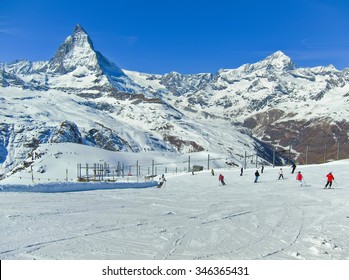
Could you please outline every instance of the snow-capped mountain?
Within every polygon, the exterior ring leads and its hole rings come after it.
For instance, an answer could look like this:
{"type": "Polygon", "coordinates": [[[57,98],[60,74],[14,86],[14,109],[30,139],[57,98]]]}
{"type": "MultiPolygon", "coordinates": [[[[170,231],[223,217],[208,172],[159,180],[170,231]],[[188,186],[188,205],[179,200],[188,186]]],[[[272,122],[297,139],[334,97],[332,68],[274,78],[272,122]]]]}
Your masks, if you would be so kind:
{"type": "Polygon", "coordinates": [[[221,69],[215,74],[182,75],[177,73],[171,73],[163,76],[139,74],[124,71],[139,84],[146,85],[150,79],[153,87],[163,91],[162,86],[168,90],[161,96],[174,106],[196,119],[211,121],[219,119],[235,125],[250,129],[252,134],[259,139],[283,150],[291,149],[292,157],[304,163],[307,149],[307,160],[314,161],[323,161],[325,152],[328,159],[345,158],[349,155],[348,151],[349,147],[347,131],[349,127],[347,120],[349,116],[349,70],[338,71],[333,66],[308,68],[297,68],[290,58],[279,51],[259,62],[252,64],[246,64],[236,69],[221,69]]]}
{"type": "MultiPolygon", "coordinates": [[[[297,68],[289,57],[281,52],[277,52],[257,63],[243,65],[236,69],[221,69],[215,74],[206,73],[186,75],[174,72],[163,75],[149,74],[123,70],[94,49],[92,41],[81,26],[77,25],[72,35],[67,38],[50,61],[43,62],[17,61],[10,63],[0,63],[0,97],[1,101],[0,124],[0,163],[4,169],[11,170],[28,156],[40,143],[72,142],[101,147],[108,150],[138,152],[156,150],[178,152],[206,151],[221,154],[240,164],[246,151],[249,156],[257,154],[265,160],[272,162],[272,150],[265,143],[284,149],[292,145],[293,159],[301,158],[306,145],[319,149],[326,144],[329,150],[340,143],[342,151],[349,149],[347,130],[349,87],[349,70],[339,71],[333,67],[297,68]]],[[[315,159],[321,154],[320,150],[308,157],[315,159]]],[[[346,151],[341,157],[348,156],[346,151]]]]}
{"type": "Polygon", "coordinates": [[[5,77],[9,75],[14,75],[20,82],[17,81],[16,85],[25,88],[44,90],[53,89],[70,93],[86,96],[90,98],[122,91],[130,93],[145,94],[146,92],[126,76],[122,70],[114,63],[110,61],[99,52],[94,49],[92,42],[85,30],[79,25],[77,25],[72,35],[67,37],[65,41],[58,49],[55,55],[49,62],[16,61],[12,63],[2,64],[2,74],[3,78],[1,81],[3,86],[8,85],[8,81],[5,77]]]}

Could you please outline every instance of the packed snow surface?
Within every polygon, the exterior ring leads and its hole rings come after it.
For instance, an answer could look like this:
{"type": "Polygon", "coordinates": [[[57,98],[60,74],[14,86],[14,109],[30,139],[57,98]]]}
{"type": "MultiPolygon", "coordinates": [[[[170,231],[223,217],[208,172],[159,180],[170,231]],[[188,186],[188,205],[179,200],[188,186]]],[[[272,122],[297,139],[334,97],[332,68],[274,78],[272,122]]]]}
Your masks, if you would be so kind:
{"type": "MultiPolygon", "coordinates": [[[[205,170],[194,174],[185,172],[165,174],[167,180],[164,188],[157,188],[154,183],[142,187],[128,182],[90,183],[67,182],[31,184],[21,184],[11,182],[10,178],[0,181],[0,200],[1,206],[0,221],[0,259],[125,259],[132,260],[141,259],[154,260],[232,259],[255,260],[285,259],[314,260],[349,259],[349,190],[344,183],[348,176],[349,159],[318,165],[297,166],[295,174],[291,174],[291,169],[288,165],[283,167],[285,179],[278,180],[279,167],[266,166],[257,183],[253,183],[255,168],[251,167],[247,168],[241,177],[239,168],[214,168],[215,175],[211,175],[211,170],[205,170]],[[331,190],[322,189],[326,182],[326,175],[330,170],[334,173],[335,181],[331,190]],[[296,179],[296,174],[299,170],[304,176],[306,186],[300,187],[296,179]],[[221,172],[225,176],[227,185],[223,186],[219,185],[218,176],[221,172]],[[80,186],[78,192],[73,186],[80,186]]],[[[46,166],[48,172],[51,167],[48,162],[46,166]]]]}

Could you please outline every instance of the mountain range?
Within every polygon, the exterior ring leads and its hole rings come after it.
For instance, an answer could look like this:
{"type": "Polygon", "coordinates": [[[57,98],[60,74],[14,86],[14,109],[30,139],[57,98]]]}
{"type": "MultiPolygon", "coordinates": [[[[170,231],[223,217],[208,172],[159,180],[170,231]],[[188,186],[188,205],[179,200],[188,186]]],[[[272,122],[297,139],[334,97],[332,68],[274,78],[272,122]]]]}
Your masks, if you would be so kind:
{"type": "Polygon", "coordinates": [[[349,106],[349,68],[339,71],[330,65],[310,68],[298,68],[288,56],[279,51],[256,63],[243,65],[236,69],[221,69],[216,73],[183,74],[172,72],[164,75],[143,73],[122,69],[93,48],[92,40],[81,26],[77,24],[72,35],[67,37],[50,61],[33,62],[28,60],[19,60],[9,63],[0,63],[0,163],[4,173],[13,169],[30,156],[40,143],[53,143],[70,142],[99,147],[113,151],[145,152],[150,151],[167,151],[175,153],[184,153],[200,151],[221,155],[239,166],[245,158],[259,156],[260,162],[280,164],[290,160],[300,162],[321,162],[349,156],[348,128],[349,106]]]}

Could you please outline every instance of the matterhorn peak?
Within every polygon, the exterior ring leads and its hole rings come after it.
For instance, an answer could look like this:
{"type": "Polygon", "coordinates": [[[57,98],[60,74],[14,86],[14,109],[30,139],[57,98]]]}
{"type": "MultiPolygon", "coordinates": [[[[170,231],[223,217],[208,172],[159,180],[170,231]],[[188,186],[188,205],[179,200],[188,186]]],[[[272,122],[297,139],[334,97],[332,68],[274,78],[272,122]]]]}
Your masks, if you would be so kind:
{"type": "Polygon", "coordinates": [[[93,44],[88,35],[82,27],[83,26],[77,24],[72,35],[67,37],[64,43],[60,46],[55,55],[49,62],[49,70],[56,73],[65,74],[74,71],[78,66],[84,65],[88,68],[97,64],[96,53],[93,47],[93,44]]]}
{"type": "Polygon", "coordinates": [[[121,69],[111,62],[100,53],[95,50],[92,41],[87,33],[81,25],[77,24],[72,35],[67,37],[64,43],[60,46],[55,55],[50,61],[48,67],[49,71],[54,73],[65,74],[77,71],[79,72],[78,76],[81,76],[81,71],[98,74],[104,74],[115,77],[119,77],[124,75],[121,69]]]}
{"type": "Polygon", "coordinates": [[[78,24],[75,26],[74,33],[84,32],[83,33],[87,34],[87,33],[84,29],[80,24],[78,24]]]}
{"type": "Polygon", "coordinates": [[[79,24],[78,23],[75,27],[74,32],[72,36],[73,41],[77,44],[79,44],[82,46],[84,46],[85,45],[93,50],[94,50],[92,41],[90,40],[89,36],[82,26],[79,24]]]}

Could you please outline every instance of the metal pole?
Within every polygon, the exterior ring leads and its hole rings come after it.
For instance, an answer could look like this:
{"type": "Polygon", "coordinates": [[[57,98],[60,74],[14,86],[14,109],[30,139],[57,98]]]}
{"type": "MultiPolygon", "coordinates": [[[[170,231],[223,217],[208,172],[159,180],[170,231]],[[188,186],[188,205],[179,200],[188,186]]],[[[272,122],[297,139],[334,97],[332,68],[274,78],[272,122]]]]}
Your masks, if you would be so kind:
{"type": "Polygon", "coordinates": [[[339,160],[339,154],[340,146],[338,145],[340,145],[338,141],[337,146],[337,160],[339,160]]]}
{"type": "Polygon", "coordinates": [[[248,168],[247,167],[247,152],[245,151],[244,165],[244,169],[248,168]]]}
{"type": "Polygon", "coordinates": [[[97,174],[96,175],[97,170],[97,166],[95,162],[93,170],[94,177],[94,180],[96,180],[96,176],[97,174]]]}
{"type": "Polygon", "coordinates": [[[88,165],[86,162],[86,176],[88,182],[89,180],[89,174],[88,169],[88,165]]]}
{"type": "Polygon", "coordinates": [[[31,164],[30,168],[31,166],[31,172],[32,182],[34,185],[34,181],[33,168],[31,164]]]}
{"type": "Polygon", "coordinates": [[[190,168],[190,156],[188,156],[188,171],[189,173],[191,169],[190,168]]]}
{"type": "Polygon", "coordinates": [[[289,162],[291,155],[291,146],[290,144],[289,149],[288,158],[287,163],[289,166],[289,162]]]}
{"type": "Polygon", "coordinates": [[[326,163],[327,149],[327,142],[325,145],[324,158],[324,163],[326,163]]]}
{"type": "Polygon", "coordinates": [[[209,163],[210,161],[210,154],[208,154],[208,161],[207,168],[209,171],[210,167],[209,163]]]}
{"type": "Polygon", "coordinates": [[[81,176],[81,164],[79,164],[81,163],[77,164],[77,174],[78,182],[80,180],[81,176]]]}
{"type": "Polygon", "coordinates": [[[308,163],[308,155],[309,145],[307,145],[306,148],[305,162],[306,166],[308,163]]]}
{"type": "Polygon", "coordinates": [[[273,169],[275,166],[275,150],[273,150],[273,169]]]}

